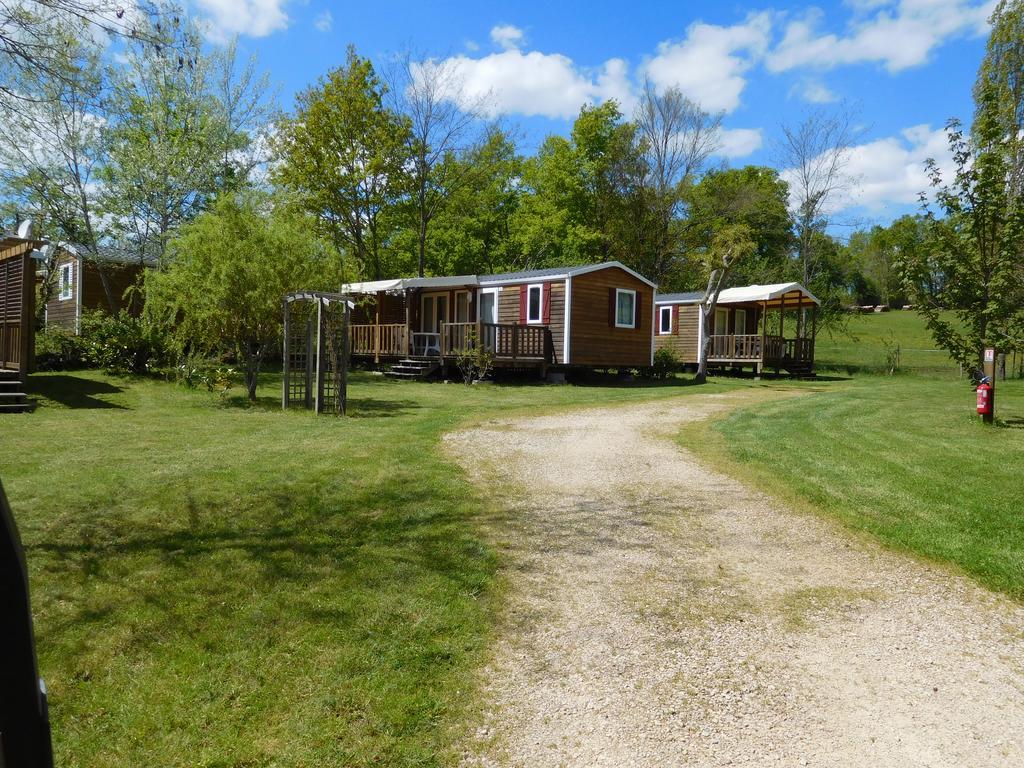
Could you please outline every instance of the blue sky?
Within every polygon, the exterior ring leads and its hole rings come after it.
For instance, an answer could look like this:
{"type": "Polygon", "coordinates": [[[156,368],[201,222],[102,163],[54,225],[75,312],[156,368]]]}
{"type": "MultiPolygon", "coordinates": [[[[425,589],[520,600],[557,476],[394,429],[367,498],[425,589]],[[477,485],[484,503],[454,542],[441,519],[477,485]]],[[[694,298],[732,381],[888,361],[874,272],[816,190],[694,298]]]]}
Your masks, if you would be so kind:
{"type": "Polygon", "coordinates": [[[725,113],[721,157],[716,161],[736,165],[773,162],[780,124],[796,122],[810,109],[853,105],[863,131],[848,161],[851,191],[836,201],[838,217],[852,223],[884,222],[916,207],[916,195],[926,184],[921,163],[931,155],[943,162],[945,142],[941,130],[948,117],[971,118],[971,86],[983,52],[992,0],[850,0],[812,5],[790,3],[580,2],[531,1],[518,3],[442,2],[333,3],[320,0],[192,0],[195,12],[206,21],[211,41],[238,33],[243,50],[254,53],[280,89],[281,106],[291,108],[294,94],[342,61],[348,43],[378,63],[407,48],[435,58],[455,58],[468,92],[487,93],[491,109],[519,131],[527,151],[549,132],[566,132],[581,104],[616,97],[627,109],[645,75],[660,87],[676,85],[707,109],[725,113]]]}

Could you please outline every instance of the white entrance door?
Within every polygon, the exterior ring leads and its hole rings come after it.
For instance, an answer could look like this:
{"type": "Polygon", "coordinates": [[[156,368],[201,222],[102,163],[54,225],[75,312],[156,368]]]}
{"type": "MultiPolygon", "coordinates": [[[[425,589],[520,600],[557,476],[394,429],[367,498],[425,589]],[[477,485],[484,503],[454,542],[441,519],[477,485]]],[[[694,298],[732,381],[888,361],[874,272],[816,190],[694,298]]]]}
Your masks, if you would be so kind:
{"type": "Polygon", "coordinates": [[[496,324],[498,322],[497,291],[485,291],[480,294],[479,305],[480,309],[479,314],[480,321],[484,323],[492,323],[496,324]]]}

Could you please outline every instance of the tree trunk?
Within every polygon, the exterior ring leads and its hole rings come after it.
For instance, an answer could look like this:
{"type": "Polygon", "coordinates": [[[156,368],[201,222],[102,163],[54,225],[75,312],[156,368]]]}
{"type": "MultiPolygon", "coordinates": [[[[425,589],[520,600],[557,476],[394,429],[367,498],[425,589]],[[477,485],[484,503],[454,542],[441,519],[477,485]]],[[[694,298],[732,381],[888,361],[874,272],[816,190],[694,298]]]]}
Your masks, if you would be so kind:
{"type": "Polygon", "coordinates": [[[428,222],[428,213],[426,209],[426,201],[425,188],[421,185],[418,196],[419,210],[418,245],[418,277],[425,277],[425,253],[428,222]]]}
{"type": "Polygon", "coordinates": [[[245,347],[246,353],[246,365],[245,380],[248,397],[251,402],[255,402],[258,378],[260,370],[263,351],[263,345],[257,342],[248,342],[245,347]]]}

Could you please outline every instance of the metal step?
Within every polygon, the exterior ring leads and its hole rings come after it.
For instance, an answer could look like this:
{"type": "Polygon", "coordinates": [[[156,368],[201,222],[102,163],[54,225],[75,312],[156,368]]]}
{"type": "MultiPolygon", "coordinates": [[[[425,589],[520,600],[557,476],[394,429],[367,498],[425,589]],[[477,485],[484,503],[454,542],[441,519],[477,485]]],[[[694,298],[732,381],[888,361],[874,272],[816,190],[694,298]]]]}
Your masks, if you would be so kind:
{"type": "Polygon", "coordinates": [[[19,413],[32,411],[35,407],[35,403],[28,402],[10,403],[0,402],[0,413],[19,413]]]}

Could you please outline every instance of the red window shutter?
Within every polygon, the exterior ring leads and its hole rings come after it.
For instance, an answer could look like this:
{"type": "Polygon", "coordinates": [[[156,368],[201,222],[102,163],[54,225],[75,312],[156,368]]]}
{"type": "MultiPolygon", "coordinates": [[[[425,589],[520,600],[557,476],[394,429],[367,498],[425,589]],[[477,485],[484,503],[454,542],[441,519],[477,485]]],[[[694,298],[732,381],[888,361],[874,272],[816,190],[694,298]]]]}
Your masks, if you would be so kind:
{"type": "Polygon", "coordinates": [[[634,323],[634,327],[638,329],[642,327],[642,295],[638,290],[635,294],[634,311],[635,309],[634,323]]]}
{"type": "Polygon", "coordinates": [[[673,307],[673,311],[672,326],[671,333],[675,335],[679,335],[679,318],[680,308],[678,304],[673,307]]]}
{"type": "Polygon", "coordinates": [[[542,311],[542,319],[544,324],[550,324],[551,318],[551,309],[550,305],[551,295],[551,283],[544,283],[542,293],[543,298],[542,311]]]}
{"type": "Polygon", "coordinates": [[[527,321],[527,295],[528,289],[526,285],[520,285],[520,297],[519,320],[519,324],[525,324],[527,321]]]}
{"type": "Polygon", "coordinates": [[[609,303],[608,320],[609,327],[615,327],[616,303],[616,292],[614,288],[608,288],[609,303]]]}

